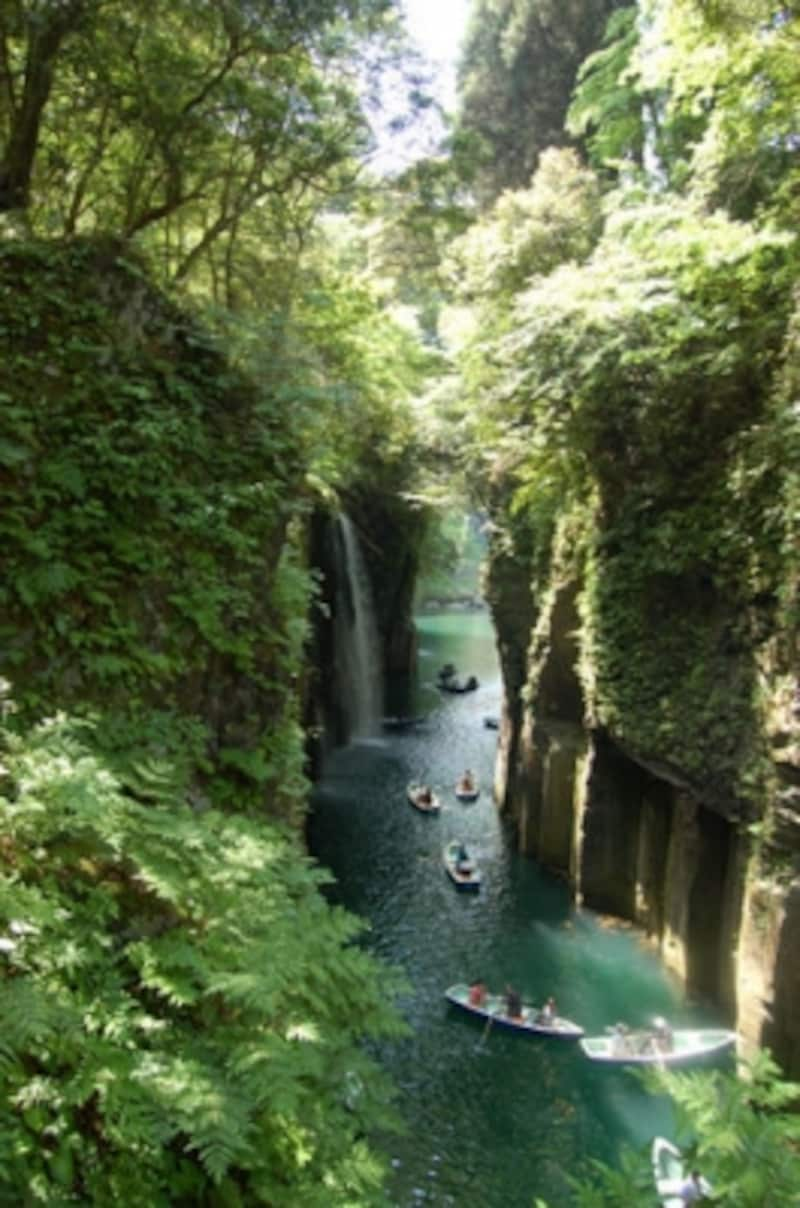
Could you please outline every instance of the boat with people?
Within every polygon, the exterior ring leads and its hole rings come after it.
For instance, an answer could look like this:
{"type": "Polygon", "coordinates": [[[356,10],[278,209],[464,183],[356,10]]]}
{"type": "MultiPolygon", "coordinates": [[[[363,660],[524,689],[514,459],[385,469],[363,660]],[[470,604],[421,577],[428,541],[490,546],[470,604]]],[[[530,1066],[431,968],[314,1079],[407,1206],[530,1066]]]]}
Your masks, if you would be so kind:
{"type": "Polygon", "coordinates": [[[454,789],[456,797],[463,802],[468,802],[476,800],[479,796],[480,792],[479,784],[471,771],[468,768],[459,778],[456,783],[454,789]]]}
{"type": "Polygon", "coordinates": [[[441,808],[441,802],[439,798],[427,784],[416,782],[412,782],[407,785],[407,796],[410,804],[423,813],[438,813],[441,808]]]}
{"type": "Polygon", "coordinates": [[[444,846],[442,856],[444,866],[451,879],[459,890],[469,890],[476,891],[480,888],[481,880],[481,874],[475,859],[462,841],[453,839],[444,846]]]}
{"type": "Polygon", "coordinates": [[[593,1061],[615,1064],[671,1066],[717,1054],[733,1047],[737,1039],[736,1032],[720,1028],[699,1028],[673,1029],[662,1020],[655,1020],[652,1028],[632,1029],[620,1023],[606,1029],[606,1035],[587,1037],[581,1040],[581,1047],[586,1056],[593,1061]]]}
{"type": "Polygon", "coordinates": [[[470,692],[476,690],[479,686],[479,682],[476,676],[472,675],[466,678],[455,676],[444,679],[440,678],[438,682],[439,688],[443,691],[450,693],[458,694],[470,692]]]}
{"type": "Polygon", "coordinates": [[[550,997],[541,1008],[525,1003],[512,990],[502,994],[492,994],[480,983],[456,983],[445,990],[445,998],[453,1005],[496,1026],[520,1032],[564,1039],[578,1039],[584,1035],[584,1030],[576,1023],[559,1015],[554,1000],[550,997]]]}
{"type": "Polygon", "coordinates": [[[688,1204],[702,1200],[712,1194],[712,1185],[697,1171],[687,1171],[685,1162],[680,1150],[667,1139],[657,1135],[653,1140],[651,1148],[651,1161],[655,1186],[662,1208],[684,1208],[688,1204]]]}

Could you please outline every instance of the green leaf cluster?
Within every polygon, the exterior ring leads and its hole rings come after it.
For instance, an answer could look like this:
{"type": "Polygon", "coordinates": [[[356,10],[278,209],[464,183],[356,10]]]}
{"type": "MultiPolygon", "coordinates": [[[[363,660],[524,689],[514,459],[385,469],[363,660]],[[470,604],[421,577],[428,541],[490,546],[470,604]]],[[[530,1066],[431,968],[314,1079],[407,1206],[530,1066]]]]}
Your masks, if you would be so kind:
{"type": "MultiPolygon", "coordinates": [[[[0,455],[5,495],[0,527],[5,556],[0,611],[4,674],[13,679],[22,720],[57,705],[101,713],[113,748],[126,751],[149,735],[157,753],[177,753],[189,735],[196,759],[233,746],[249,752],[236,778],[242,796],[269,780],[275,792],[299,755],[293,678],[302,658],[310,584],[299,557],[301,532],[291,524],[302,515],[303,441],[288,398],[278,398],[229,363],[198,323],[157,293],[135,263],[125,260],[112,242],[80,241],[68,244],[7,244],[0,252],[0,319],[9,348],[0,371],[0,455]],[[155,715],[174,718],[172,736],[153,732],[155,715]]],[[[296,797],[298,775],[292,774],[290,797],[296,797]]]]}
{"type": "Polygon", "coordinates": [[[763,670],[769,644],[784,627],[796,626],[796,492],[798,457],[795,380],[791,373],[797,260],[795,237],[772,226],[743,223],[697,204],[628,187],[605,195],[602,236],[595,235],[599,201],[576,208],[571,187],[561,209],[543,204],[559,190],[545,157],[528,195],[506,194],[462,242],[466,281],[475,280],[473,328],[461,355],[462,381],[467,391],[469,458],[494,526],[493,554],[502,560],[504,547],[527,551],[533,591],[542,606],[557,578],[570,577],[582,582],[582,661],[587,716],[645,756],[667,761],[704,792],[763,803],[770,775],[763,670]],[[487,264],[502,265],[506,256],[516,272],[502,280],[487,264]],[[542,249],[518,258],[517,248],[542,249]]]}
{"type": "MultiPolygon", "coordinates": [[[[758,1051],[735,1075],[715,1071],[649,1075],[644,1081],[652,1091],[670,1095],[676,1112],[676,1137],[690,1165],[700,1169],[713,1188],[713,1202],[735,1203],[738,1208],[763,1208],[800,1204],[800,1124],[795,1110],[800,1086],[782,1079],[775,1063],[767,1051],[758,1051]]],[[[648,1152],[626,1151],[619,1169],[613,1170],[598,1162],[592,1178],[575,1183],[575,1208],[620,1208],[633,1202],[649,1202],[653,1188],[648,1152]]]]}
{"type": "Polygon", "coordinates": [[[364,1039],[397,1035],[400,1025],[390,1005],[397,983],[355,944],[361,925],[320,896],[326,877],[302,854],[294,839],[273,825],[158,800],[141,805],[84,743],[82,727],[57,716],[22,737],[3,734],[4,793],[0,802],[0,932],[0,1003],[5,1021],[0,1056],[0,1079],[6,1109],[0,1126],[0,1187],[19,1204],[112,1203],[135,1199],[152,1204],[378,1204],[383,1170],[363,1139],[370,1128],[390,1125],[384,1081],[362,1050],[364,1039]]]}
{"type": "Polygon", "coordinates": [[[459,109],[457,131],[461,139],[471,136],[482,150],[472,184],[481,205],[490,206],[506,189],[524,189],[537,167],[541,153],[552,147],[568,145],[571,141],[565,130],[565,117],[580,63],[600,45],[609,15],[620,6],[618,0],[586,0],[578,5],[556,5],[547,0],[478,0],[473,4],[459,63],[459,109]]]}
{"type": "Polygon", "coordinates": [[[358,91],[366,72],[367,46],[394,48],[398,24],[385,0],[321,0],[288,7],[265,0],[217,0],[197,6],[192,0],[152,0],[134,7],[121,0],[41,4],[36,0],[13,0],[0,28],[3,87],[0,91],[0,210],[24,210],[29,227],[38,235],[72,236],[110,230],[125,238],[140,236],[152,250],[162,278],[182,282],[198,273],[230,303],[257,243],[269,231],[274,248],[292,224],[307,223],[321,196],[352,178],[354,154],[366,146],[369,135],[358,91]]]}

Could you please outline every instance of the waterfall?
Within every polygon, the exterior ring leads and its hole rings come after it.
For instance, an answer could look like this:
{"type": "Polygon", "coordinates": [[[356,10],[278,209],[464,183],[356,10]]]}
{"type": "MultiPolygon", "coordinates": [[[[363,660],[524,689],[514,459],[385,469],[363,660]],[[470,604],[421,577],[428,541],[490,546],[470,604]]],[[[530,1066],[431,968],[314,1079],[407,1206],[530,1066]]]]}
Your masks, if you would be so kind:
{"type": "Polygon", "coordinates": [[[375,620],[370,583],[355,530],[349,518],[341,513],[337,522],[340,570],[336,596],[335,614],[336,686],[339,707],[347,718],[348,737],[365,736],[375,731],[382,712],[383,696],[381,647],[375,620]]]}

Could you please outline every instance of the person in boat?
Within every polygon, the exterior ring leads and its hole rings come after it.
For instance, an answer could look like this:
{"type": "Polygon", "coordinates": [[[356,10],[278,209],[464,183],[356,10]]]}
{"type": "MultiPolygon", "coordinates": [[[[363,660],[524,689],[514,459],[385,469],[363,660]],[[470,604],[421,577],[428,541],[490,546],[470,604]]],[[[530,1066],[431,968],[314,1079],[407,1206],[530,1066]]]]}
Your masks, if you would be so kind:
{"type": "Polygon", "coordinates": [[[557,1013],[556,1004],[554,997],[550,996],[546,1000],[539,1014],[539,1021],[544,1024],[549,1025],[555,1022],[557,1013]]]}
{"type": "Polygon", "coordinates": [[[486,985],[483,981],[479,980],[470,985],[468,999],[470,1005],[478,1007],[483,1007],[486,1003],[488,993],[486,985]]]}
{"type": "Polygon", "coordinates": [[[455,867],[457,872],[464,874],[472,871],[472,862],[467,849],[463,842],[459,842],[455,851],[455,867]]]}
{"type": "Polygon", "coordinates": [[[623,1056],[629,1051],[630,1043],[629,1028],[622,1022],[617,1022],[611,1030],[611,1051],[614,1056],[623,1056]]]}
{"type": "Polygon", "coordinates": [[[433,798],[431,787],[427,785],[422,785],[419,790],[417,796],[418,803],[425,805],[431,805],[433,798]]]}
{"type": "Polygon", "coordinates": [[[672,1029],[666,1020],[662,1017],[657,1017],[653,1022],[653,1034],[654,1046],[660,1053],[668,1053],[672,1051],[674,1046],[674,1039],[672,1029]]]}
{"type": "Polygon", "coordinates": [[[466,769],[461,777],[459,784],[459,791],[463,793],[472,793],[475,789],[475,782],[473,773],[470,769],[466,769]]]}
{"type": "Polygon", "coordinates": [[[520,993],[512,985],[506,985],[506,1015],[512,1019],[519,1019],[522,1017],[523,1009],[522,999],[520,993]]]}
{"type": "Polygon", "coordinates": [[[699,1171],[694,1170],[681,1184],[678,1193],[678,1197],[683,1204],[691,1204],[696,1203],[704,1199],[708,1192],[709,1186],[704,1178],[703,1179],[699,1171]]]}

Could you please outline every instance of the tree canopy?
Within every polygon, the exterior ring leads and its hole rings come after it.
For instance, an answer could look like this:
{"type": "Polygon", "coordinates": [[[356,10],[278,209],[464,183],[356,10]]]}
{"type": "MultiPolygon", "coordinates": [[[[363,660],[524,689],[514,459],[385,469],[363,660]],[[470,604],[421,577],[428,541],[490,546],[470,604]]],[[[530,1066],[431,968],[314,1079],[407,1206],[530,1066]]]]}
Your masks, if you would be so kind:
{"type": "Polygon", "coordinates": [[[459,128],[462,134],[472,134],[484,151],[475,182],[478,197],[487,205],[505,189],[526,187],[544,149],[572,142],[563,123],[579,66],[586,56],[600,45],[608,16],[618,7],[618,0],[586,0],[582,3],[553,3],[549,0],[474,0],[459,67],[459,128]]]}
{"type": "Polygon", "coordinates": [[[381,38],[387,54],[398,29],[390,0],[320,0],[296,6],[267,1],[213,0],[201,4],[154,0],[135,6],[113,0],[16,0],[4,6],[0,31],[0,210],[24,212],[32,230],[52,235],[112,231],[122,237],[146,234],[165,278],[182,280],[203,257],[213,272],[222,273],[244,227],[279,239],[281,232],[307,220],[310,208],[352,172],[352,152],[364,145],[369,133],[358,97],[370,69],[368,48],[381,38]]]}

